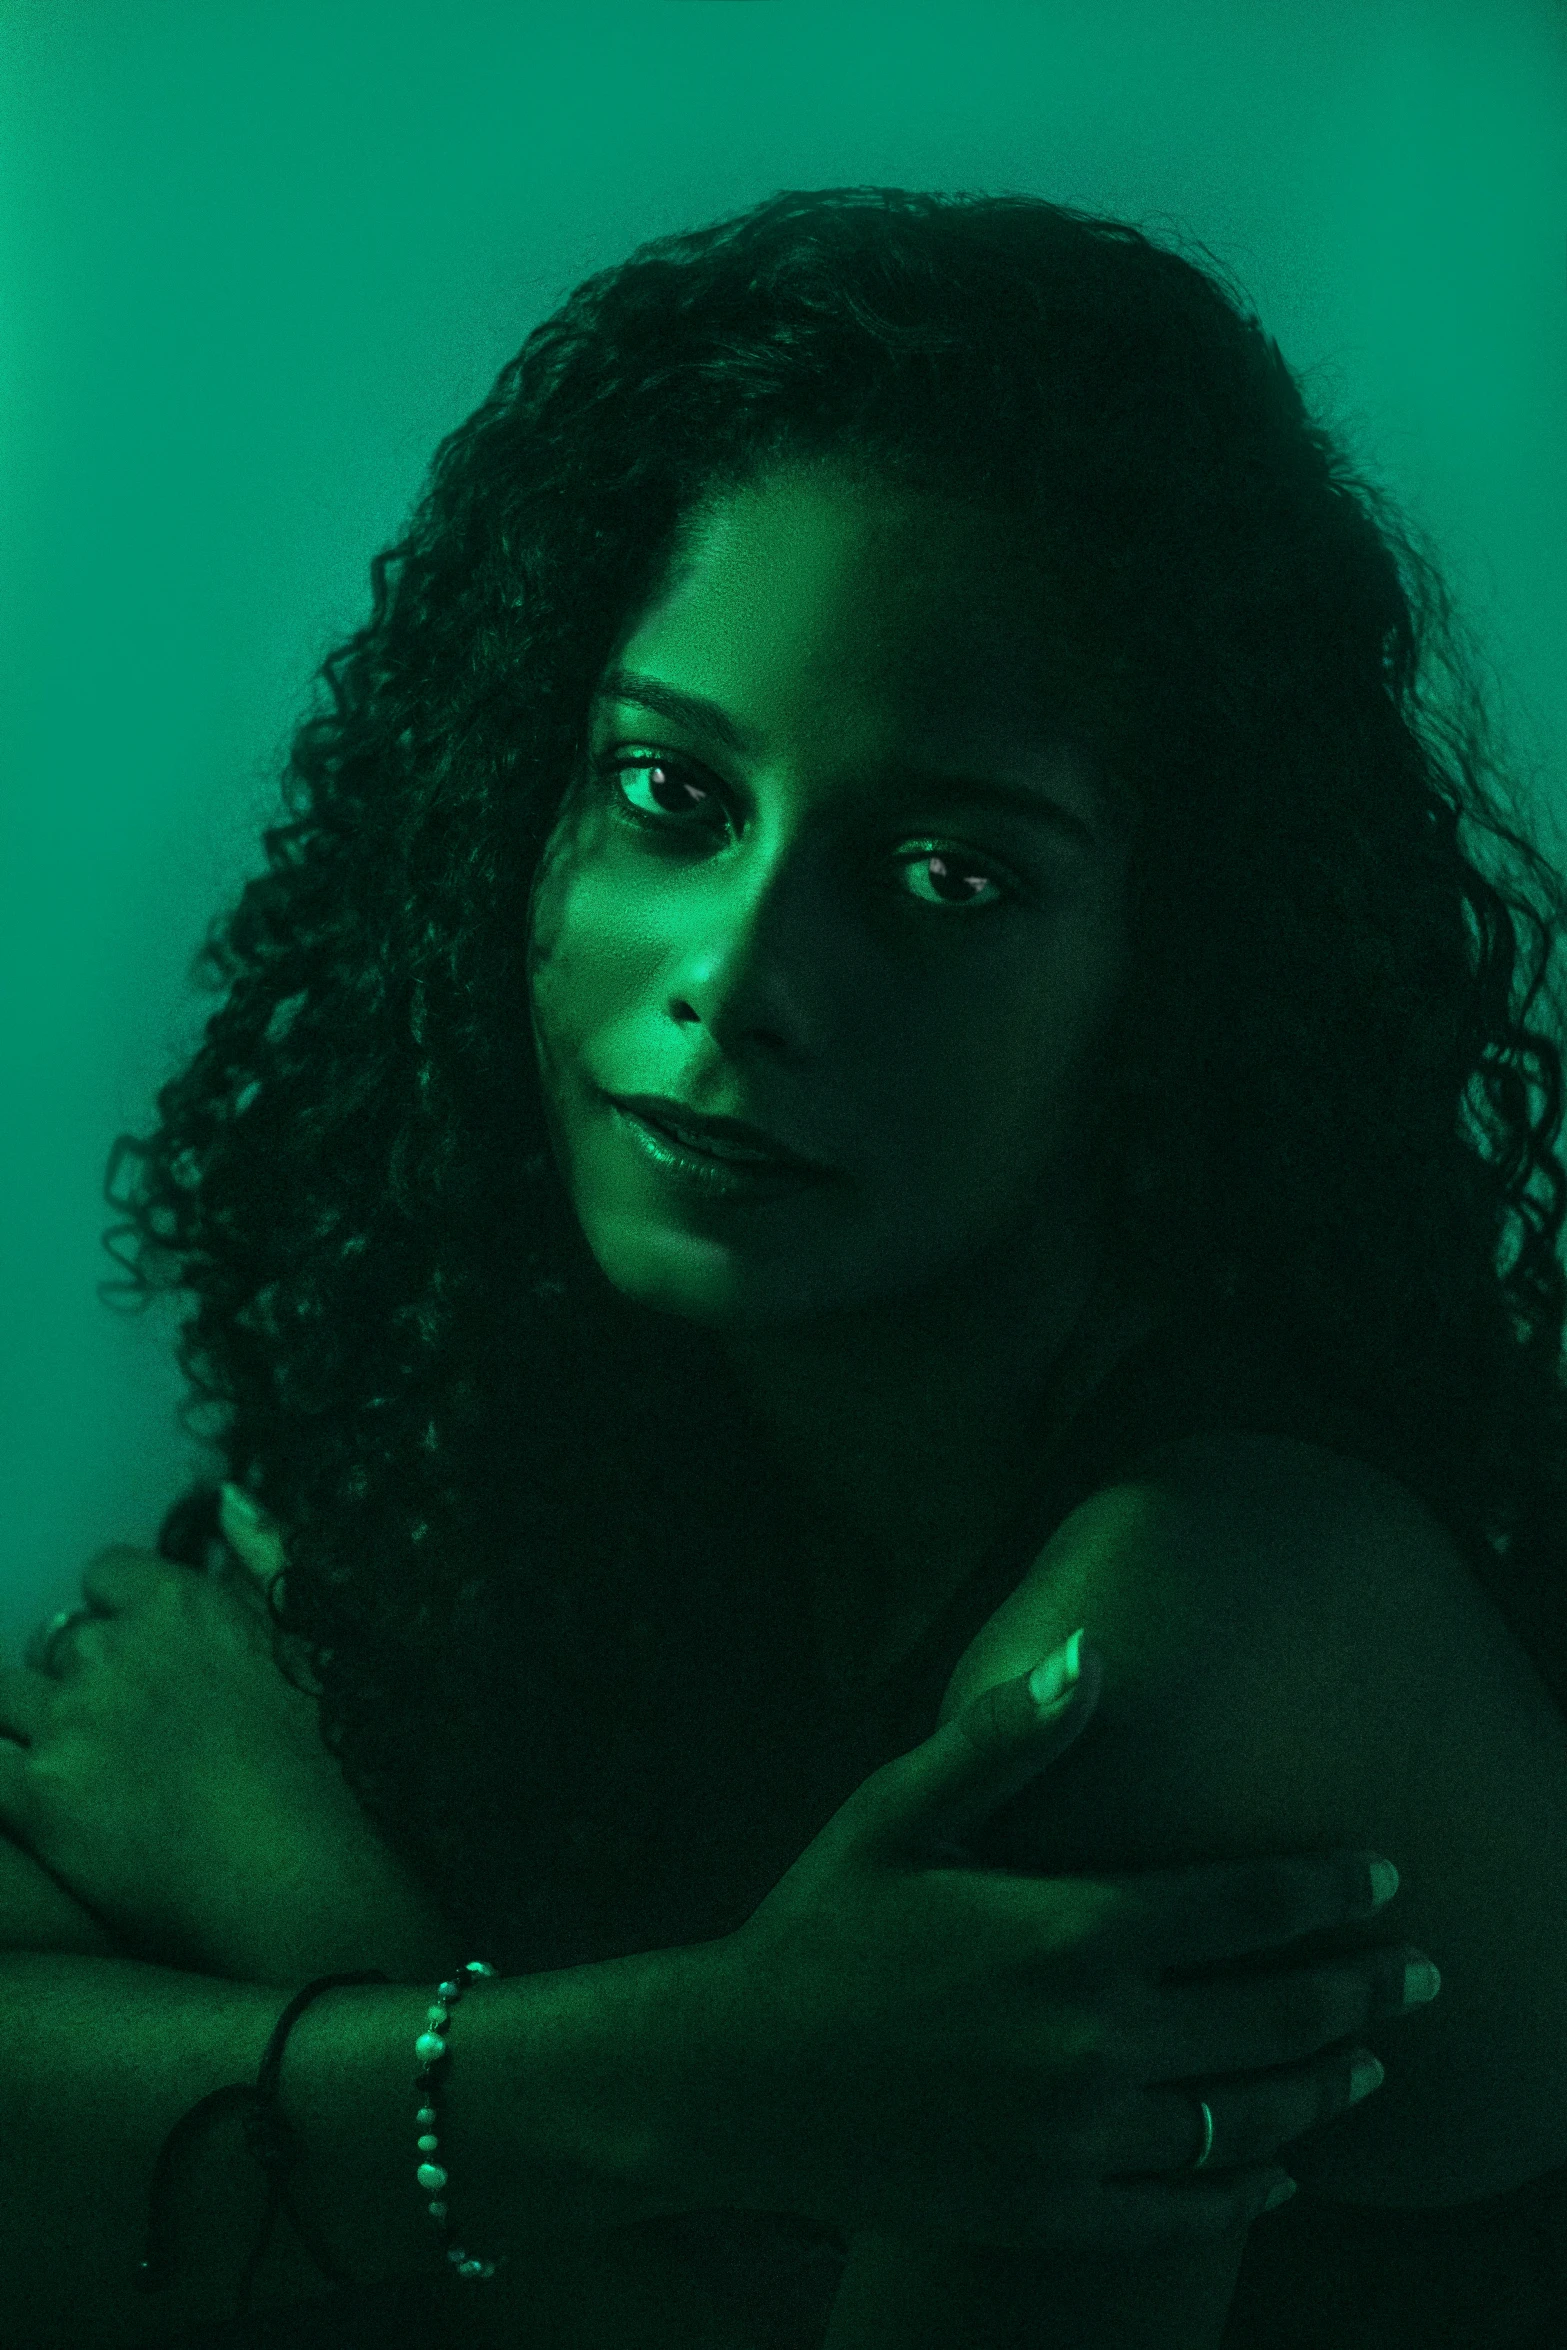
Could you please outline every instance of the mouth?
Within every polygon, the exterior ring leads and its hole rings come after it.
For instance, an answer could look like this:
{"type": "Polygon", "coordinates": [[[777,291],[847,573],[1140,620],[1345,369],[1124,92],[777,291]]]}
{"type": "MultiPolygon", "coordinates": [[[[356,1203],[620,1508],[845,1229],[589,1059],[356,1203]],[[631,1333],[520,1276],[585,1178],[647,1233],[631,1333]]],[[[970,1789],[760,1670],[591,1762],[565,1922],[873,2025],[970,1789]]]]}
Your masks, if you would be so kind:
{"type": "Polygon", "coordinates": [[[679,1144],[728,1163],[782,1166],[823,1175],[833,1171],[811,1160],[775,1135],[745,1120],[728,1114],[711,1115],[689,1108],[676,1098],[648,1095],[610,1096],[606,1098],[668,1135],[679,1144]]]}
{"type": "Polygon", "coordinates": [[[723,1139],[673,1129],[644,1109],[634,1109],[614,1096],[606,1096],[620,1125],[645,1162],[658,1173],[712,1199],[751,1199],[793,1193],[831,1180],[830,1172],[770,1156],[723,1139]]]}

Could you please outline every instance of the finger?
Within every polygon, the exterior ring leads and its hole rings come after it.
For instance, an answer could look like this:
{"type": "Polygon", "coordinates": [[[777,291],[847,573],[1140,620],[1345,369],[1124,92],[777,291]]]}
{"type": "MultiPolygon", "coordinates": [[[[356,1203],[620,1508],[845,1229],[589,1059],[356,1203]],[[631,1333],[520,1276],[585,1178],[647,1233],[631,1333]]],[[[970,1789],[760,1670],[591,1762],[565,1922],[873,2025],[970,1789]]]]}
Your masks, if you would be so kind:
{"type": "Polygon", "coordinates": [[[30,1838],[31,1808],[28,1801],[25,1775],[28,1763],[27,1749],[9,1737],[0,1737],[0,1828],[24,1849],[31,1851],[30,1838]]]}
{"type": "Polygon", "coordinates": [[[897,1757],[865,1781],[844,1813],[846,1829],[865,1849],[963,1858],[963,1839],[1059,1758],[1086,1729],[1102,1689],[1102,1661],[1086,1643],[1082,1644],[1080,1678],[1045,1712],[1030,1694],[1027,1672],[984,1688],[917,1747],[897,1757]]]}
{"type": "Polygon", "coordinates": [[[7,1742],[20,1741],[23,1748],[42,1732],[53,1693],[51,1682],[46,1676],[29,1668],[7,1667],[0,1670],[0,1738],[7,1742]]]}
{"type": "Polygon", "coordinates": [[[1100,1932],[1103,1944],[1135,1969],[1141,1954],[1159,1971],[1182,1965],[1199,1965],[1285,1947],[1309,1932],[1363,1920],[1382,1904],[1374,1901],[1370,1870],[1379,1855],[1342,1851],[1321,1855],[1271,1855],[1259,1859],[1096,1880],[1113,1888],[1114,1897],[1105,1906],[1100,1932]]]}
{"type": "Polygon", "coordinates": [[[1208,2177],[1200,2174],[1189,2181],[1146,2183],[1105,2182],[1102,2201],[1102,2225],[1095,2230],[1095,2244],[1129,2253],[1198,2242],[1216,2242],[1254,2224],[1266,2214],[1269,2200],[1283,2184],[1295,2185],[1278,2162],[1231,2170],[1208,2177]]]}
{"type": "Polygon", "coordinates": [[[1230,2077],[1205,2084],[1202,2091],[1165,2090],[1151,2094],[1145,2103],[1150,2143],[1163,2148],[1163,2159],[1137,2162],[1138,2171],[1158,2169],[1170,2174],[1190,2170],[1202,2145],[1198,2095],[1204,2095],[1214,2122],[1209,2164],[1228,2170],[1236,2165],[1288,2161],[1292,2142],[1373,2095],[1385,2078],[1381,2062],[1370,2049],[1358,2044],[1329,2051],[1307,2064],[1282,2067],[1244,2079],[1230,2077]]]}
{"type": "Polygon", "coordinates": [[[185,1571],[159,1554],[127,1545],[113,1545],[99,1552],[88,1564],[81,1584],[85,1599],[102,1613],[121,1613],[145,1600],[168,1574],[185,1571]]]}
{"type": "Polygon", "coordinates": [[[1432,1995],[1411,1973],[1428,1957],[1416,1945],[1390,1945],[1338,1963],[1249,1976],[1233,1975],[1214,1983],[1162,1987],[1157,1994],[1158,2071],[1145,2077],[1153,2084],[1232,2074],[1303,2062],[1418,2005],[1432,1995]]]}

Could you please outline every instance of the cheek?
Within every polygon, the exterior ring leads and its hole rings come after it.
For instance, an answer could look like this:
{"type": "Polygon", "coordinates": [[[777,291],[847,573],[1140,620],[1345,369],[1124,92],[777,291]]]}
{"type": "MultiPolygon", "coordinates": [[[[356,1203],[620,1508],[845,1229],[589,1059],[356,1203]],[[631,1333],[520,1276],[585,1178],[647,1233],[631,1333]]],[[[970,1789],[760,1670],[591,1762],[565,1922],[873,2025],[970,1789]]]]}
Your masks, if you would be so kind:
{"type": "Polygon", "coordinates": [[[530,996],[537,1023],[552,1031],[582,1030],[593,1021],[596,999],[613,994],[616,970],[624,968],[624,955],[616,950],[615,910],[601,881],[596,883],[590,871],[562,853],[536,885],[532,908],[527,963],[530,996]]]}
{"type": "Polygon", "coordinates": [[[942,1079],[932,1078],[915,1091],[905,1088],[898,1114],[902,1159],[924,1184],[940,1189],[955,1212],[979,1213],[1015,1205],[1042,1184],[1051,1188],[1073,1160],[1082,1127],[1083,1055],[1053,1022],[1020,1019],[1014,1027],[990,1033],[985,1048],[962,1051],[942,1079]]]}
{"type": "Polygon", "coordinates": [[[580,903],[583,882],[590,869],[591,842],[587,838],[587,811],[567,798],[543,847],[529,891],[527,968],[530,981],[575,935],[581,935],[580,903]]]}
{"type": "Polygon", "coordinates": [[[886,1199],[897,1202],[898,1221],[939,1231],[963,1229],[989,1220],[1012,1204],[1037,1163],[1039,1150],[1010,1090],[975,1070],[962,1082],[907,1090],[895,1116],[884,1129],[879,1159],[886,1199]]]}
{"type": "Polygon", "coordinates": [[[547,842],[533,881],[528,905],[526,967],[530,993],[535,990],[542,973],[557,951],[564,920],[567,883],[564,847],[558,829],[547,842]]]}

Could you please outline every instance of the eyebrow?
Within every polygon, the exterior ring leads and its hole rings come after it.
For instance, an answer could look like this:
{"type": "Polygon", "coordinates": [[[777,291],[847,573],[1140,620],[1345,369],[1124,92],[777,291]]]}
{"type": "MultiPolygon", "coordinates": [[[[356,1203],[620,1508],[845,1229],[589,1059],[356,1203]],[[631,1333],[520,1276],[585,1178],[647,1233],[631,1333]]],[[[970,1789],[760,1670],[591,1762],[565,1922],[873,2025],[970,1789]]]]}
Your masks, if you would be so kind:
{"type": "MultiPolygon", "coordinates": [[[[591,699],[594,706],[612,701],[645,708],[696,731],[703,732],[740,756],[754,756],[759,746],[756,737],[713,700],[630,670],[613,668],[605,672],[591,699]]],[[[932,806],[974,806],[1018,814],[1097,847],[1096,836],[1084,820],[1026,786],[1008,784],[989,778],[969,778],[899,762],[898,771],[920,784],[919,797],[932,806]]]]}

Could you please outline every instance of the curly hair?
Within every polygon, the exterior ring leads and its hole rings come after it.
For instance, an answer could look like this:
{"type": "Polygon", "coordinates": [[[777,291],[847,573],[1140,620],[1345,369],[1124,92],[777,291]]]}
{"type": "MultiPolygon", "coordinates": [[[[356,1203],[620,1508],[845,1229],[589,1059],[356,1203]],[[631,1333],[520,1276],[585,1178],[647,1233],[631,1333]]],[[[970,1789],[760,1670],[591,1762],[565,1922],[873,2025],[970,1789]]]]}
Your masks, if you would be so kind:
{"type": "MultiPolygon", "coordinates": [[[[619,1297],[588,1252],[549,1146],[528,1017],[533,897],[584,756],[589,697],[619,632],[667,574],[708,502],[788,464],[967,499],[1027,530],[1051,620],[1050,673],[1062,733],[1085,747],[1133,815],[1129,977],[1104,1049],[1095,1160],[1118,1262],[1153,1295],[1243,1300],[1388,1431],[1410,1482],[1441,1515],[1482,1529],[1498,1604],[1567,1705],[1562,1054],[1530,1016],[1547,983],[1567,885],[1521,829],[1483,693],[1436,563],[1321,423],[1237,287],[1138,228],[1038,198],[854,188],[784,192],[714,225],[652,241],[571,291],[439,449],[407,534],[372,561],[373,617],[321,665],[332,700],[296,728],[265,862],[193,958],[196,984],[223,996],[190,1063],[159,1091],[153,1136],[116,1138],[105,1186],[134,1278],[105,1290],[191,1290],[178,1360],[215,1424],[202,1439],[286,1530],[289,1564],[271,1599],[279,1662],[309,1654],[326,1742],[364,1806],[461,1928],[511,1965],[563,1965],[738,1923],[719,1903],[701,1925],[701,1802],[725,1778],[760,1812],[779,1797],[777,1754],[755,1758],[758,1693],[802,1691],[797,1562],[810,1528],[703,1334],[619,1297]],[[1488,879],[1460,840],[1464,825],[1503,852],[1488,879]],[[113,1189],[125,1151],[142,1162],[132,1198],[113,1189]]],[[[197,1565],[216,1532],[216,1476],[169,1510],[159,1550],[197,1565]]]]}

